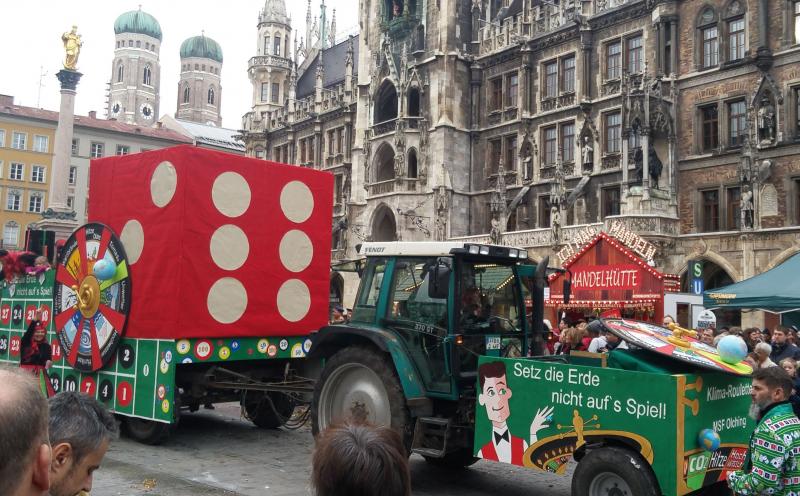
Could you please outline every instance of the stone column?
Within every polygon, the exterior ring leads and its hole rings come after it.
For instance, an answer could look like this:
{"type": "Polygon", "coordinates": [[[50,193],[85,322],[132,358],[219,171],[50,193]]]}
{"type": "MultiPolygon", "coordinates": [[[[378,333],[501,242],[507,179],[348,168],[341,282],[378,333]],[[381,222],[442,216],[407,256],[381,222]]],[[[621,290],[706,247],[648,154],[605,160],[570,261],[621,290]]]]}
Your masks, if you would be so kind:
{"type": "Polygon", "coordinates": [[[587,29],[582,28],[580,34],[581,40],[580,45],[582,52],[582,71],[581,100],[591,100],[592,97],[591,92],[593,75],[591,69],[591,60],[593,43],[592,40],[592,31],[587,29]]]}
{"type": "Polygon", "coordinates": [[[670,21],[670,33],[671,41],[670,62],[671,74],[679,74],[678,61],[678,21],[674,19],[670,21]]]}
{"type": "Polygon", "coordinates": [[[67,190],[70,166],[71,149],[74,130],[73,125],[76,88],[82,74],[74,71],[62,70],[56,74],[61,84],[61,99],[58,123],[54,144],[54,156],[51,175],[49,195],[47,207],[56,210],[68,211],[67,202],[67,190]]]}
{"type": "Polygon", "coordinates": [[[54,145],[54,155],[50,177],[50,184],[47,207],[43,215],[43,219],[35,224],[37,229],[54,231],[56,240],[66,239],[79,226],[75,220],[76,214],[67,204],[67,191],[69,176],[72,141],[74,132],[74,112],[76,89],[82,74],[72,70],[63,69],[56,74],[61,84],[61,100],[58,124],[56,131],[54,145]]]}

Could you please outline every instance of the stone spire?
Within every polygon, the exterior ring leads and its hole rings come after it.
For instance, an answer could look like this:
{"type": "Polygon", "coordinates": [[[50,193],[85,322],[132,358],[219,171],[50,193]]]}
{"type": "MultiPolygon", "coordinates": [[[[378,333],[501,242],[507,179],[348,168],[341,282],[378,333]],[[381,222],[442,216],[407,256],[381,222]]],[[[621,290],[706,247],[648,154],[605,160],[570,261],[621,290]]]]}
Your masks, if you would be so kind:
{"type": "Polygon", "coordinates": [[[306,48],[309,49],[313,48],[312,39],[313,25],[312,18],[313,20],[311,5],[311,0],[308,0],[308,3],[306,19],[306,33],[305,40],[306,48]]]}
{"type": "Polygon", "coordinates": [[[325,0],[322,0],[320,6],[320,34],[318,44],[319,44],[319,48],[323,50],[327,48],[328,38],[328,34],[329,24],[327,19],[326,10],[325,0]]]}
{"type": "Polygon", "coordinates": [[[330,47],[335,45],[336,33],[336,11],[337,10],[333,9],[332,16],[331,25],[330,23],[329,43],[330,47]]]}

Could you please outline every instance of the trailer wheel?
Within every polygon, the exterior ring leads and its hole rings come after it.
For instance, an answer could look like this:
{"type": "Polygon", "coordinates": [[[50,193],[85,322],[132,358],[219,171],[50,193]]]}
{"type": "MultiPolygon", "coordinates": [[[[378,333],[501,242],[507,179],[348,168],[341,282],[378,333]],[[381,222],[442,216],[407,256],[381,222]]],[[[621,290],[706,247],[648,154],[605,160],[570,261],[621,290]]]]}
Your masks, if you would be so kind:
{"type": "Polygon", "coordinates": [[[660,496],[658,483],[649,465],[637,454],[627,449],[615,447],[605,447],[589,451],[580,462],[577,467],[572,479],[571,496],[660,496]]]}
{"type": "Polygon", "coordinates": [[[393,367],[391,358],[369,347],[353,346],[338,351],[327,362],[315,387],[312,405],[312,431],[315,436],[336,423],[349,420],[365,421],[373,425],[388,426],[400,433],[408,452],[410,447],[412,432],[411,420],[401,385],[393,367]]]}
{"type": "Polygon", "coordinates": [[[442,458],[438,458],[423,456],[427,463],[436,466],[444,468],[453,469],[465,468],[471,466],[479,460],[469,449],[461,449],[457,451],[449,453],[442,458]]]}
{"type": "Polygon", "coordinates": [[[127,435],[132,439],[141,443],[151,445],[157,445],[163,443],[169,436],[172,426],[171,424],[159,422],[132,417],[125,417],[124,422],[124,429],[127,435]]]}
{"type": "Polygon", "coordinates": [[[242,407],[245,417],[258,427],[265,429],[276,429],[284,425],[294,412],[295,404],[293,400],[285,394],[279,393],[272,393],[256,394],[251,392],[242,396],[242,407]]]}

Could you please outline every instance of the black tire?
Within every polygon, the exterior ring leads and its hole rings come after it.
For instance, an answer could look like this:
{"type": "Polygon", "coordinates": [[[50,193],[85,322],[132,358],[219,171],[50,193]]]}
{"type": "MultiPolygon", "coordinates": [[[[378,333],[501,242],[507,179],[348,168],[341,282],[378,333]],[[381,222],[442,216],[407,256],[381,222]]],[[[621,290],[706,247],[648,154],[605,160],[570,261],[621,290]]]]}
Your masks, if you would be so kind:
{"type": "Polygon", "coordinates": [[[411,419],[402,388],[393,366],[391,357],[370,347],[360,346],[352,346],[340,350],[327,360],[320,377],[315,386],[311,410],[312,431],[315,436],[331,425],[348,420],[367,421],[373,424],[389,426],[400,434],[409,454],[413,430],[411,419]],[[386,396],[376,400],[368,395],[367,388],[358,388],[364,381],[375,390],[383,388],[379,393],[386,396]],[[348,404],[349,393],[361,393],[360,399],[374,400],[373,405],[383,404],[371,409],[364,401],[353,401],[348,404]],[[334,404],[333,398],[342,400],[338,408],[334,404]],[[364,379],[348,381],[347,373],[354,379],[364,379]]]}
{"type": "Polygon", "coordinates": [[[284,425],[291,417],[294,411],[295,403],[290,397],[285,394],[279,393],[268,393],[260,394],[251,392],[244,395],[242,403],[242,406],[245,417],[258,427],[265,429],[276,429],[284,425]]]}
{"type": "Polygon", "coordinates": [[[131,417],[126,416],[123,423],[125,432],[129,438],[144,444],[151,445],[155,445],[162,444],[169,436],[172,426],[171,424],[131,417]]]}
{"type": "Polygon", "coordinates": [[[457,451],[449,453],[444,457],[438,458],[423,456],[427,463],[439,467],[450,469],[460,469],[468,467],[477,462],[479,458],[475,457],[470,449],[461,449],[457,451]]]}
{"type": "Polygon", "coordinates": [[[572,479],[571,496],[661,496],[658,483],[652,470],[648,463],[633,451],[624,448],[614,447],[605,447],[590,451],[580,460],[572,479]]]}

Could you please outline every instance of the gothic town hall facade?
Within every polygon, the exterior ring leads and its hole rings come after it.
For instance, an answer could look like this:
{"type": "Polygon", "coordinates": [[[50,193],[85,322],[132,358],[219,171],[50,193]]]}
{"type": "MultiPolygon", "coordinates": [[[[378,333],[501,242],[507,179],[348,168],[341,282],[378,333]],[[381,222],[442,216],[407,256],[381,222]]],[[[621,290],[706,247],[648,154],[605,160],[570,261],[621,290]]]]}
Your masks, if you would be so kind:
{"type": "Polygon", "coordinates": [[[469,239],[527,247],[535,261],[548,254],[554,266],[577,249],[587,233],[607,230],[614,222],[650,241],[657,249],[652,261],[661,272],[685,275],[689,260],[703,259],[706,289],[738,281],[769,269],[800,250],[800,0],[555,0],[359,0],[359,35],[337,40],[335,15],[309,5],[305,30],[292,30],[283,0],[267,0],[259,19],[259,44],[248,68],[253,87],[253,110],[244,116],[242,136],[251,156],[330,171],[336,177],[333,260],[353,258],[360,241],[469,239]]]}

